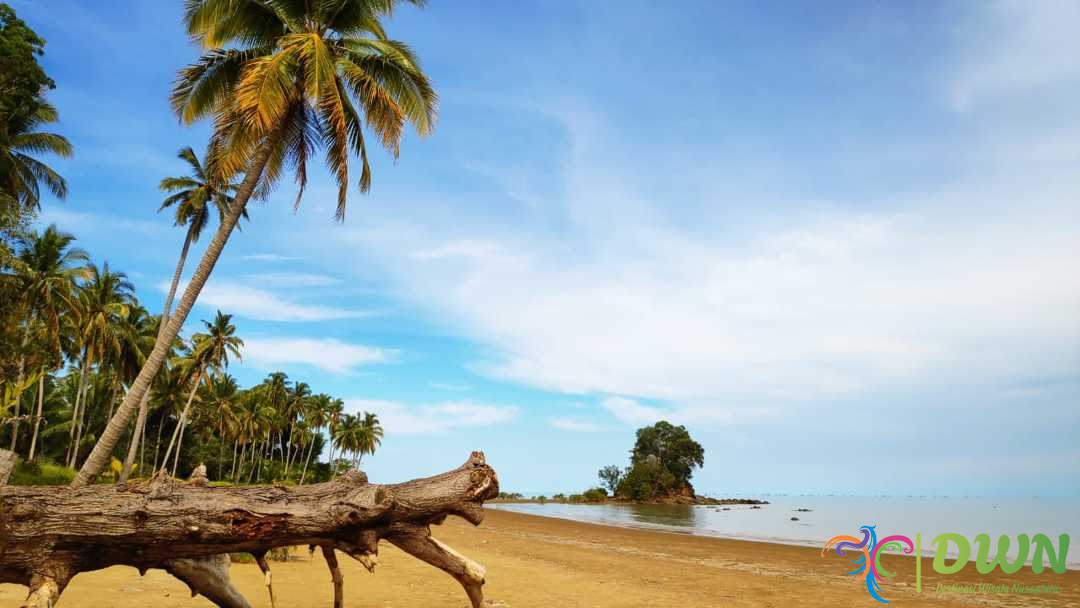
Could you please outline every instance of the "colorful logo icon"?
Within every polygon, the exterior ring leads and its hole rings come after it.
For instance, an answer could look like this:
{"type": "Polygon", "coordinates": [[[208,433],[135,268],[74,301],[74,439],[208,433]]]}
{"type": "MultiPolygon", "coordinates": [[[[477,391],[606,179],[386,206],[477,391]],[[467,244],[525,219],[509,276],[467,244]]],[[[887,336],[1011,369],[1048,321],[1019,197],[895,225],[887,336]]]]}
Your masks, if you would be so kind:
{"type": "Polygon", "coordinates": [[[883,603],[890,603],[879,595],[880,589],[879,582],[884,582],[884,578],[890,578],[896,576],[895,572],[890,573],[881,568],[879,561],[881,551],[887,549],[899,549],[906,554],[914,553],[914,545],[908,537],[900,535],[894,535],[883,538],[879,543],[877,539],[876,526],[864,526],[860,528],[863,536],[861,541],[855,537],[847,535],[835,536],[827,542],[821,553],[822,558],[830,548],[835,548],[837,556],[845,556],[848,550],[858,550],[858,554],[849,560],[857,569],[845,574],[854,575],[863,574],[864,576],[868,593],[876,600],[883,603]]]}

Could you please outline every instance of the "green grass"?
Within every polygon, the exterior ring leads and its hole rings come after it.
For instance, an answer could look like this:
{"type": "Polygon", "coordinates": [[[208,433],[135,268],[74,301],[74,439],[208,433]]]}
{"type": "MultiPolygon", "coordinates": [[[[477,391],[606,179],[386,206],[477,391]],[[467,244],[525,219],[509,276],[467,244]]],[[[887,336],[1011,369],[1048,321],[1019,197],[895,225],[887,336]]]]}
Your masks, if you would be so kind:
{"type": "Polygon", "coordinates": [[[49,462],[24,462],[19,463],[13,470],[8,483],[12,485],[67,485],[73,480],[76,474],[75,470],[49,462]]]}

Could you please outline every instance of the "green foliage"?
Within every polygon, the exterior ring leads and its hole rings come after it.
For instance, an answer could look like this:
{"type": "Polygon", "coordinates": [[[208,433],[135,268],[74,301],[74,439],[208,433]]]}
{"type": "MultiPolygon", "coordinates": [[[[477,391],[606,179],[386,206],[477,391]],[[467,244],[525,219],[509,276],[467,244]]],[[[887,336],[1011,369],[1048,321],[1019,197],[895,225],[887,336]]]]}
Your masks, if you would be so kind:
{"type": "Polygon", "coordinates": [[[55,84],[47,75],[36,59],[43,54],[45,41],[23,22],[9,5],[0,2],[0,115],[5,118],[5,126],[12,122],[24,120],[35,113],[40,102],[40,96],[45,90],[54,88],[55,84]]]}
{"type": "Polygon", "coordinates": [[[622,480],[623,472],[617,465],[608,465],[599,470],[598,475],[603,484],[610,492],[615,493],[621,480],[622,480]]]}
{"type": "Polygon", "coordinates": [[[500,492],[498,496],[499,499],[514,500],[519,500],[523,498],[523,495],[519,493],[500,492]]]}
{"type": "Polygon", "coordinates": [[[606,501],[609,492],[603,488],[592,488],[583,493],[582,497],[585,502],[593,503],[606,501]]]}
{"type": "Polygon", "coordinates": [[[36,461],[34,462],[20,462],[13,470],[9,479],[9,485],[67,485],[74,479],[75,470],[46,461],[36,461]]]}
{"type": "MultiPolygon", "coordinates": [[[[692,491],[690,481],[694,469],[704,465],[704,448],[692,439],[684,426],[675,426],[666,421],[661,421],[653,425],[637,430],[635,446],[631,452],[631,466],[622,475],[616,485],[616,494],[635,501],[643,501],[682,492],[692,491]]],[[[602,479],[615,478],[613,467],[606,467],[600,471],[602,479]]]]}

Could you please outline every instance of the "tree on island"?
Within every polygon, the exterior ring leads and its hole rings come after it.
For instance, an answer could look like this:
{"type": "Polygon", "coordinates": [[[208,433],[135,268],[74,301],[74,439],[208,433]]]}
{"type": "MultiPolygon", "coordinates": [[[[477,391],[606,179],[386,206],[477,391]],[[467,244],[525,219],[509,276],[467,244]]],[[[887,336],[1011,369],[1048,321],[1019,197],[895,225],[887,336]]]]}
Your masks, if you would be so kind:
{"type": "Polygon", "coordinates": [[[704,465],[704,448],[692,439],[684,426],[676,426],[666,421],[660,421],[655,424],[637,430],[635,446],[631,451],[631,465],[623,473],[613,464],[601,469],[599,475],[604,484],[612,489],[616,496],[637,501],[643,501],[676,496],[691,498],[695,495],[690,481],[694,469],[704,465]]]}

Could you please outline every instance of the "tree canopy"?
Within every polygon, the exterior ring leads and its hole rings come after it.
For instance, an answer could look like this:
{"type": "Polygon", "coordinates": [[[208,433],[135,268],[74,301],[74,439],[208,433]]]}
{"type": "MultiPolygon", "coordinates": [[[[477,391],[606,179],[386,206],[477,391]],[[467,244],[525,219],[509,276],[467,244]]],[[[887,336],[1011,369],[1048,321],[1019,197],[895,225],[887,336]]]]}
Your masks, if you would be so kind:
{"type": "Polygon", "coordinates": [[[615,484],[617,495],[634,500],[647,500],[674,495],[693,495],[693,489],[690,483],[694,470],[704,465],[704,448],[692,439],[684,426],[677,426],[665,421],[660,421],[655,424],[637,430],[635,444],[631,452],[631,466],[620,476],[616,467],[610,466],[602,468],[599,475],[606,485],[615,484]]]}

